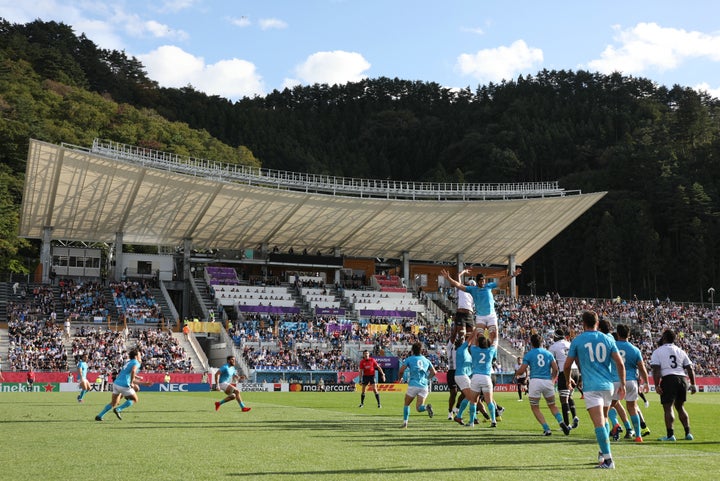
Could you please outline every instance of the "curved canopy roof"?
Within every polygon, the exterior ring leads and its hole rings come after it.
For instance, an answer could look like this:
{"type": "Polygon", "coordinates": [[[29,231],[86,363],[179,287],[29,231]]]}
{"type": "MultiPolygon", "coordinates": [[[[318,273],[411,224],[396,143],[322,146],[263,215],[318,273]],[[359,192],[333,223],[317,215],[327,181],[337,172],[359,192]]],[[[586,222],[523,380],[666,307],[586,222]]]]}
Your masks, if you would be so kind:
{"type": "Polygon", "coordinates": [[[285,251],[289,249],[328,253],[335,249],[346,256],[399,258],[406,250],[412,259],[454,262],[460,253],[465,263],[507,264],[509,254],[520,265],[605,195],[605,193],[572,194],[556,189],[549,195],[494,196],[492,200],[448,197],[438,200],[405,197],[344,195],[229,180],[221,175],[204,175],[200,170],[183,169],[161,163],[133,161],[95,149],[61,146],[30,140],[19,235],[28,238],[43,238],[43,228],[52,227],[52,240],[114,243],[118,232],[122,233],[123,243],[180,246],[187,237],[197,249],[251,249],[265,245],[285,251]]]}

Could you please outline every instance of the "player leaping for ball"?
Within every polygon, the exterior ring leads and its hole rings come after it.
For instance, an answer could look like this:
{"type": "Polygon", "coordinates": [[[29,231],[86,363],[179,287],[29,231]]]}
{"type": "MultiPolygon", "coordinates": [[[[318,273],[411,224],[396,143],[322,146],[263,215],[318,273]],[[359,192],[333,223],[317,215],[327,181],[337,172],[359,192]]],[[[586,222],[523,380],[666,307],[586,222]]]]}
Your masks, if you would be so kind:
{"type": "MultiPolygon", "coordinates": [[[[487,283],[485,276],[481,273],[477,274],[476,279],[477,286],[467,286],[452,278],[446,268],[441,271],[441,275],[447,279],[455,288],[462,290],[468,293],[473,297],[475,308],[475,327],[482,333],[487,329],[489,338],[491,345],[497,339],[498,325],[498,320],[494,305],[494,297],[491,289],[497,288],[499,284],[517,276],[521,273],[521,269],[517,268],[514,273],[499,278],[498,283],[494,282],[487,283]]],[[[471,269],[467,268],[460,272],[458,276],[460,279],[466,274],[470,273],[471,269]]]]}
{"type": "Polygon", "coordinates": [[[218,411],[221,405],[232,400],[236,400],[241,408],[242,412],[247,412],[251,410],[251,407],[246,407],[241,397],[240,390],[232,381],[240,380],[235,367],[236,359],[233,355],[227,357],[227,363],[220,367],[215,374],[215,389],[223,392],[227,395],[223,400],[215,402],[215,410],[218,411]]]}

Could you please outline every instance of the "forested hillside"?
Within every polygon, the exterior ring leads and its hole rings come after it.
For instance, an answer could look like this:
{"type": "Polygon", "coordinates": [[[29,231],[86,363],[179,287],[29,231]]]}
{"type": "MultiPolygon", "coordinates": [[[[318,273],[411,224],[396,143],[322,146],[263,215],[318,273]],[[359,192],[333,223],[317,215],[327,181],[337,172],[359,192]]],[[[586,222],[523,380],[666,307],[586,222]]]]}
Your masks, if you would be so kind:
{"type": "Polygon", "coordinates": [[[11,270],[11,259],[21,262],[33,250],[15,238],[28,138],[87,145],[96,137],[228,162],[250,163],[268,168],[369,178],[465,182],[517,182],[558,180],[564,188],[610,192],[604,199],[524,265],[521,293],[538,292],[557,291],[564,296],[617,296],[699,301],[718,278],[720,255],[718,212],[720,148],[719,101],[682,86],[664,87],[645,79],[578,71],[544,71],[508,82],[455,91],[434,83],[380,78],[342,85],[312,85],[233,102],[193,90],[160,88],[147,76],[141,63],[122,52],[102,50],[63,24],[36,22],[24,25],[0,24],[0,178],[0,272],[11,270]]]}

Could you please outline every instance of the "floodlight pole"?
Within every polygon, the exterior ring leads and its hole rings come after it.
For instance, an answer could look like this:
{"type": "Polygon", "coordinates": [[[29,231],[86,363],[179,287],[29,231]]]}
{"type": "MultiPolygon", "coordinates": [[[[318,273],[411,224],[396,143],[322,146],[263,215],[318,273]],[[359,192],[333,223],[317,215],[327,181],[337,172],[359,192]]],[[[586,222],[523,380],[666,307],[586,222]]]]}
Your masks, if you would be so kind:
{"type": "MultiPolygon", "coordinates": [[[[45,284],[50,283],[51,279],[50,273],[51,273],[52,266],[51,243],[53,227],[51,226],[45,226],[43,229],[43,233],[40,258],[42,267],[42,283],[45,284]]],[[[28,275],[28,284],[29,280],[30,273],[28,275]]]]}
{"type": "Polygon", "coordinates": [[[708,293],[710,294],[711,305],[711,309],[714,309],[714,294],[715,290],[712,286],[708,289],[708,293]]]}
{"type": "Polygon", "coordinates": [[[191,264],[190,260],[192,245],[192,238],[183,238],[183,261],[182,265],[183,271],[183,289],[182,312],[182,319],[188,319],[190,315],[191,286],[190,282],[191,270],[190,272],[191,264]]]}
{"type": "Polygon", "coordinates": [[[511,253],[508,257],[509,272],[513,275],[510,279],[510,287],[509,285],[510,296],[511,300],[516,298],[516,278],[514,277],[515,268],[516,270],[515,255],[511,253]]]}
{"type": "Polygon", "coordinates": [[[123,265],[123,232],[119,231],[115,233],[114,253],[115,261],[114,273],[113,271],[113,277],[112,277],[115,282],[120,282],[122,279],[122,275],[124,270],[123,265]]]}

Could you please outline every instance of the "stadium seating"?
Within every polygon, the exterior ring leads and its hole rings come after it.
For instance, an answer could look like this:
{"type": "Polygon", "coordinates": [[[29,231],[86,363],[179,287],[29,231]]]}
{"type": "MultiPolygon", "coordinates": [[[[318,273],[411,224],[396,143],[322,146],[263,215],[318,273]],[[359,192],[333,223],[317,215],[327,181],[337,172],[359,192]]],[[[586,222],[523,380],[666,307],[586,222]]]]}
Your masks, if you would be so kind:
{"type": "Polygon", "coordinates": [[[413,294],[406,291],[398,292],[388,292],[376,290],[359,290],[345,289],[343,295],[348,302],[355,310],[392,311],[405,311],[424,312],[425,308],[424,304],[414,297],[413,294]]]}
{"type": "Polygon", "coordinates": [[[110,288],[113,294],[114,303],[119,313],[124,316],[126,322],[134,324],[141,324],[150,323],[155,324],[159,323],[161,311],[160,307],[156,303],[148,287],[138,282],[124,281],[119,283],[111,283],[110,288]]]}

